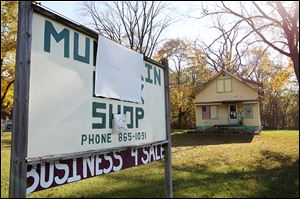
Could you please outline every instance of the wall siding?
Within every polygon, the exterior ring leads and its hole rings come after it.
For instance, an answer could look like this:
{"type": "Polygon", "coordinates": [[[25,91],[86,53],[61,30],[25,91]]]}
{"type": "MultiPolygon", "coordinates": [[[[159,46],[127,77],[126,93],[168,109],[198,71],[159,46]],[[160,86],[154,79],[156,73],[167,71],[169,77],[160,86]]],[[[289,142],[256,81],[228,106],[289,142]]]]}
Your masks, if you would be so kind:
{"type": "Polygon", "coordinates": [[[206,102],[232,100],[253,100],[258,99],[258,92],[244,83],[230,76],[225,73],[225,77],[221,74],[215,79],[206,85],[195,97],[195,102],[197,103],[202,102],[206,102]],[[217,84],[219,78],[232,78],[232,92],[217,92],[217,89],[220,85],[217,86],[217,84]]]}

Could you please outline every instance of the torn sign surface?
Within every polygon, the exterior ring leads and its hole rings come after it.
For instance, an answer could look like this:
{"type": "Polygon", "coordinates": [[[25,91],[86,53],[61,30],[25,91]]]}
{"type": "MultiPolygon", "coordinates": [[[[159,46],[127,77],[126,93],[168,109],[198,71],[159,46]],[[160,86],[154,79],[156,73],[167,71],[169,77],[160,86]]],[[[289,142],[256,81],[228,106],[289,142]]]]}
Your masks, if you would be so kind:
{"type": "Polygon", "coordinates": [[[96,65],[95,90],[95,95],[104,97],[117,99],[121,100],[134,102],[141,103],[141,77],[144,63],[143,59],[143,55],[136,52],[120,45],[104,37],[99,35],[96,65]]]}
{"type": "Polygon", "coordinates": [[[113,116],[112,127],[112,131],[113,129],[112,133],[116,134],[123,133],[127,133],[128,131],[128,129],[126,121],[126,115],[124,114],[114,114],[113,116]]]}

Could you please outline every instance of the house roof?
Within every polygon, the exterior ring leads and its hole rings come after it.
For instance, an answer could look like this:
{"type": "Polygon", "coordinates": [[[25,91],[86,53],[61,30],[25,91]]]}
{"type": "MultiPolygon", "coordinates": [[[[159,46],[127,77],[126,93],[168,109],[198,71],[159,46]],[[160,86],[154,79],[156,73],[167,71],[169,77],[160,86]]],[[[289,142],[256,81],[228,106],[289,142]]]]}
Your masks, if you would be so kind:
{"type": "Polygon", "coordinates": [[[242,79],[244,81],[251,83],[258,84],[256,85],[261,86],[264,84],[262,82],[258,82],[253,80],[251,80],[244,78],[239,78],[242,79]]]}
{"type": "Polygon", "coordinates": [[[197,94],[211,82],[219,76],[224,73],[225,73],[234,78],[244,83],[250,87],[255,90],[260,94],[263,94],[259,91],[260,90],[251,84],[256,84],[259,86],[257,87],[262,86],[262,83],[247,79],[238,77],[239,76],[234,75],[228,71],[226,70],[222,70],[214,76],[200,87],[190,96],[194,98],[197,94]]]}

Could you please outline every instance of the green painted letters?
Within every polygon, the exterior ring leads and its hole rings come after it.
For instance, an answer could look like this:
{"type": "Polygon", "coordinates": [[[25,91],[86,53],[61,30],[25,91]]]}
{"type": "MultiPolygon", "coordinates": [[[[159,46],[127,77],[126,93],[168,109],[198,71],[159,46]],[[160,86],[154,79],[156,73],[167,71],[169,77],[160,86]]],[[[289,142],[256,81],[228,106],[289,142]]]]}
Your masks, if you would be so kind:
{"type": "Polygon", "coordinates": [[[139,120],[144,118],[144,110],[141,108],[136,107],[136,117],[135,124],[136,122],[135,126],[136,124],[136,128],[140,127],[138,125],[139,120]]]}
{"type": "Polygon", "coordinates": [[[154,68],[154,84],[156,85],[158,81],[159,86],[161,86],[161,73],[160,69],[159,69],[155,67],[154,68]]]}
{"type": "Polygon", "coordinates": [[[102,119],[101,123],[93,123],[92,125],[92,129],[102,129],[106,128],[106,115],[105,113],[101,113],[97,112],[97,108],[102,109],[106,109],[106,104],[104,103],[93,102],[92,107],[92,117],[100,118],[102,119]]]}
{"type": "Polygon", "coordinates": [[[147,74],[148,74],[146,79],[144,80],[149,83],[153,83],[153,79],[152,81],[151,76],[150,70],[152,70],[152,65],[146,63],[145,66],[148,70],[146,71],[148,71],[147,74]]]}
{"type": "MultiPolygon", "coordinates": [[[[111,104],[109,104],[109,128],[112,128],[112,124],[113,114],[113,105],[111,104]]],[[[121,107],[122,106],[118,105],[118,114],[122,113],[121,112],[121,107]]]]}
{"type": "Polygon", "coordinates": [[[83,134],[82,133],[81,140],[81,145],[83,145],[83,142],[87,140],[87,135],[83,134]]]}
{"type": "Polygon", "coordinates": [[[130,124],[127,124],[128,129],[129,128],[133,128],[133,107],[125,106],[124,107],[123,112],[125,115],[127,111],[128,112],[130,113],[130,124]]]}
{"type": "Polygon", "coordinates": [[[75,32],[74,33],[74,50],[73,52],[74,60],[78,60],[78,61],[89,64],[90,60],[90,39],[86,37],[85,42],[85,56],[80,56],[79,53],[79,34],[75,32]]]}
{"type": "Polygon", "coordinates": [[[51,42],[51,34],[57,43],[63,39],[64,39],[64,57],[69,58],[69,47],[70,41],[69,43],[70,32],[69,30],[65,28],[59,33],[58,34],[51,22],[46,20],[45,22],[44,39],[44,51],[49,52],[50,52],[51,42]]]}

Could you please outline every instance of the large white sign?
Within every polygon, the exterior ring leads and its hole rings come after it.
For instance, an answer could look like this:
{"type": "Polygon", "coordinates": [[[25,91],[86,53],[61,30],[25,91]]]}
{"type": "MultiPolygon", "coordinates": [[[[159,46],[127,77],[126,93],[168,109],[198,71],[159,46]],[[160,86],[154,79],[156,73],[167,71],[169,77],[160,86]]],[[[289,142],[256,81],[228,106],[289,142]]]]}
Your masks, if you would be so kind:
{"type": "Polygon", "coordinates": [[[153,64],[145,62],[140,84],[142,95],[141,104],[98,97],[94,95],[95,64],[96,48],[95,44],[97,40],[60,23],[47,18],[34,12],[32,27],[32,42],[29,109],[28,152],[28,158],[44,157],[88,151],[130,146],[156,142],[166,140],[165,98],[164,81],[164,70],[153,64]],[[125,114],[128,129],[128,133],[112,133],[112,118],[113,114],[125,114]]]}

